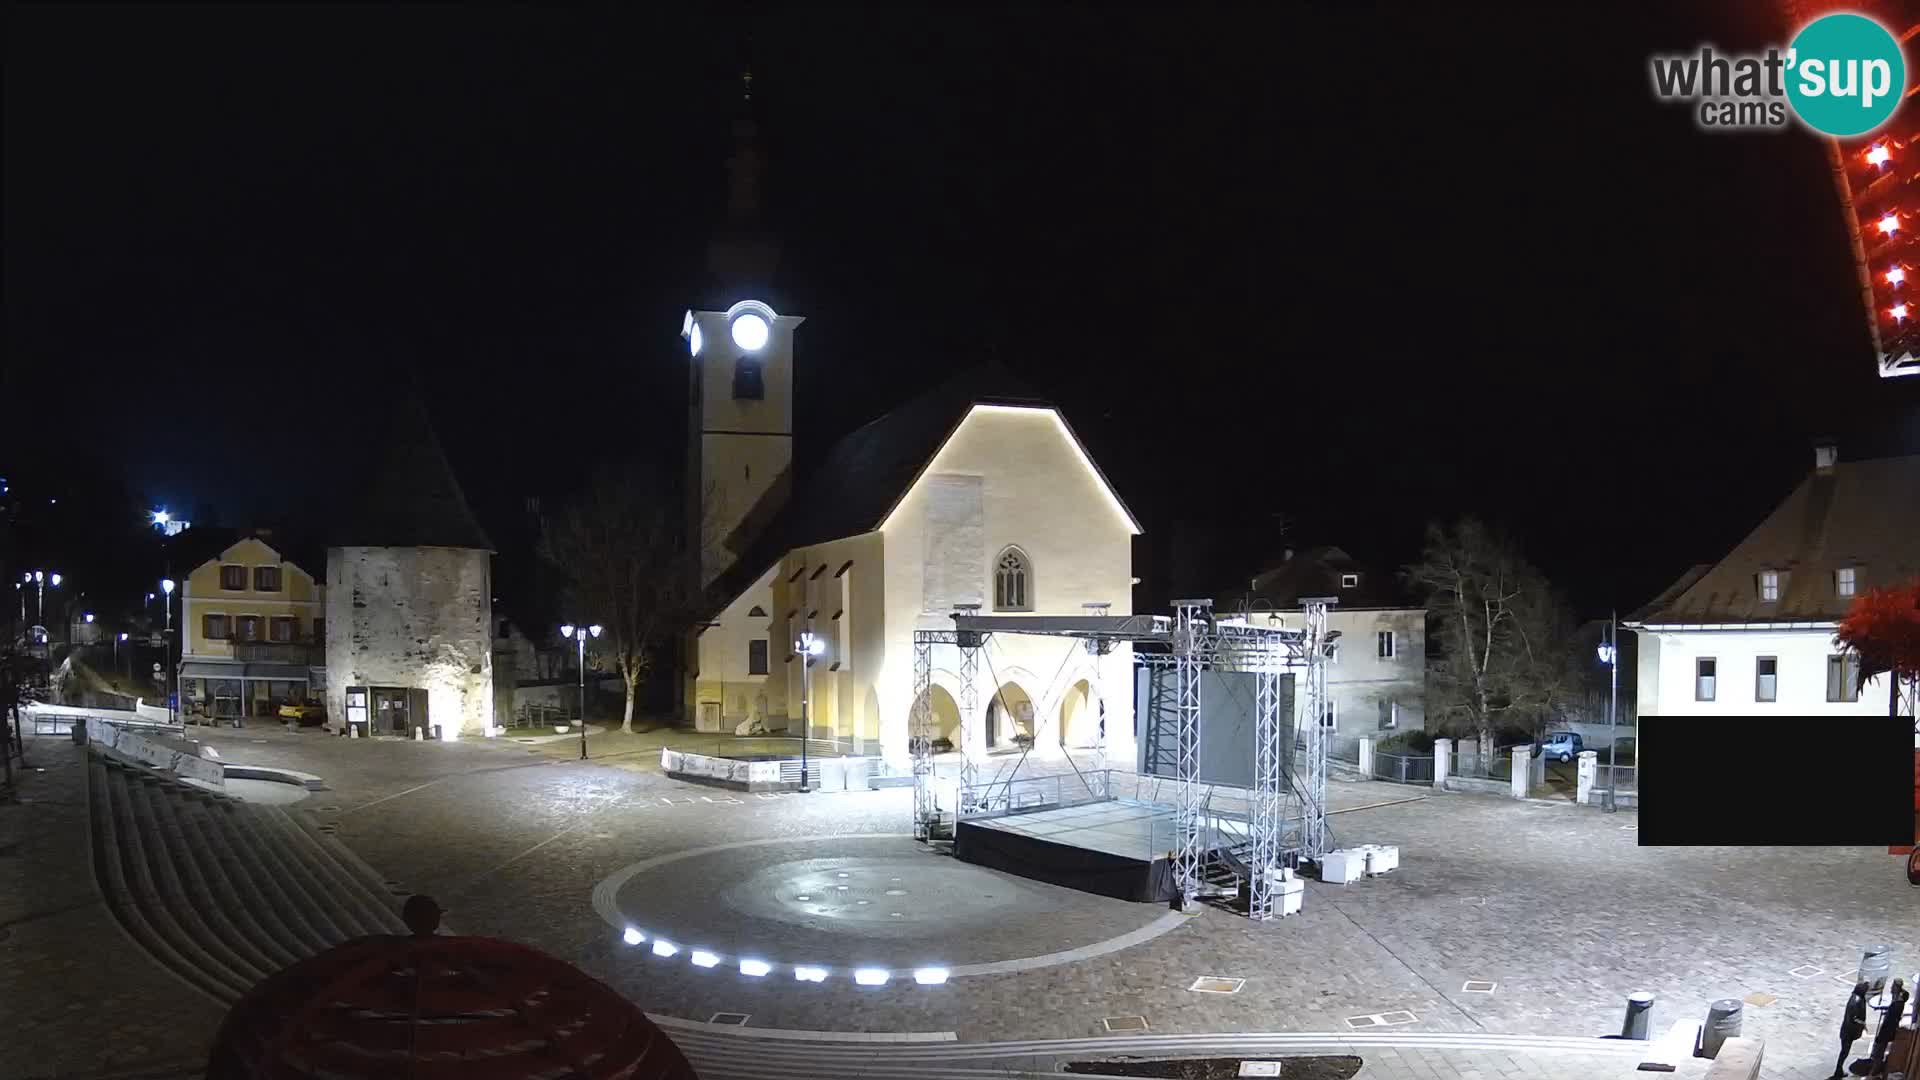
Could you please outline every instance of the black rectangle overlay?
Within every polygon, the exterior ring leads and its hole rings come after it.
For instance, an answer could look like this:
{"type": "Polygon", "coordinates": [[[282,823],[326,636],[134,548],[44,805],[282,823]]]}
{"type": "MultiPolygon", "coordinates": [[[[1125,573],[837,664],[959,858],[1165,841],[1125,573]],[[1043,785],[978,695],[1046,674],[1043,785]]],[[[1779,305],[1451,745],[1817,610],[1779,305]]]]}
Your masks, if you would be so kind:
{"type": "Polygon", "coordinates": [[[1638,843],[1645,846],[1894,846],[1915,844],[1915,721],[1909,717],[1725,716],[1641,716],[1636,756],[1639,806],[1638,843]]]}

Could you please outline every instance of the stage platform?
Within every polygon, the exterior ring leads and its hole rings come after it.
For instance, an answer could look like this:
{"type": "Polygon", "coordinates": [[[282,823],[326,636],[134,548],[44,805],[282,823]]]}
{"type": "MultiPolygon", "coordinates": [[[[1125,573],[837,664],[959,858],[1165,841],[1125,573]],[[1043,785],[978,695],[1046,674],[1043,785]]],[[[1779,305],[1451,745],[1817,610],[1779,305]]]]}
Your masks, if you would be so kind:
{"type": "Polygon", "coordinates": [[[1171,902],[1176,892],[1168,856],[1176,841],[1176,811],[1173,806],[1129,799],[1115,799],[1057,808],[959,820],[955,836],[955,855],[962,860],[1028,878],[1111,897],[1140,902],[1171,902]]]}

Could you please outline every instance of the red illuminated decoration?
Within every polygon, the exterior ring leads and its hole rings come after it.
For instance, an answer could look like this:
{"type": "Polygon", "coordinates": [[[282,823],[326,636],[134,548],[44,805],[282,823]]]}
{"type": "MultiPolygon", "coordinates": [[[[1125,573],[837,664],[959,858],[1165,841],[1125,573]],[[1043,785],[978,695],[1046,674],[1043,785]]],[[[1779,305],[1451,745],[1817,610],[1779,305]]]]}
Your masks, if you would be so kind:
{"type": "Polygon", "coordinates": [[[210,1080],[360,1080],[525,1080],[536,1076],[593,1080],[696,1080],[696,1075],[669,1037],[624,996],[566,963],[526,946],[488,938],[434,936],[424,933],[357,938],[284,969],[257,985],[229,1013],[215,1041],[205,1076],[210,1080]]]}
{"type": "MultiPolygon", "coordinates": [[[[1901,696],[1906,698],[1911,709],[1920,714],[1920,577],[1902,586],[1871,589],[1853,602],[1835,634],[1839,643],[1860,653],[1862,678],[1890,671],[1897,687],[1905,686],[1906,692],[1890,700],[1890,709],[1898,711],[1901,696]]],[[[1920,841],[1920,748],[1916,748],[1915,838],[1920,841]]],[[[1894,854],[1910,854],[1912,846],[1891,848],[1894,854]]],[[[1920,736],[1920,716],[1915,716],[1916,732],[1920,736]]]]}
{"type": "Polygon", "coordinates": [[[1907,85],[1901,103],[1882,127],[1852,140],[1826,139],[1842,212],[1840,220],[1850,235],[1861,290],[1862,312],[1867,318],[1881,376],[1920,376],[1920,319],[1907,319],[1910,310],[1897,292],[1906,274],[1899,268],[1920,258],[1920,229],[1911,227],[1920,209],[1920,155],[1911,152],[1920,140],[1920,26],[1912,0],[1781,0],[1783,41],[1820,16],[1840,12],[1856,13],[1875,20],[1901,42],[1907,61],[1907,85]],[[1877,273],[1875,267],[1893,267],[1877,273]]]}

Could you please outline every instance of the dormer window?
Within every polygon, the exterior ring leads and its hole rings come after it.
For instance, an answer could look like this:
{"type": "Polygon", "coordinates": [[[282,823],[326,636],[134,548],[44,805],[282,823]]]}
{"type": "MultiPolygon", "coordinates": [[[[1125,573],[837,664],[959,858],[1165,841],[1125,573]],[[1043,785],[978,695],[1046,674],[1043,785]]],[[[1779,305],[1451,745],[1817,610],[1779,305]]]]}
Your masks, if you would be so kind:
{"type": "Polygon", "coordinates": [[[1761,572],[1758,577],[1759,600],[1763,603],[1777,603],[1780,598],[1780,575],[1778,571],[1768,570],[1761,572]]]}
{"type": "Polygon", "coordinates": [[[1341,580],[1341,588],[1356,588],[1359,584],[1359,575],[1355,573],[1347,573],[1342,575],[1341,580]]]}
{"type": "Polygon", "coordinates": [[[1857,583],[1857,569],[1852,567],[1843,567],[1835,570],[1835,583],[1837,595],[1842,598],[1850,598],[1856,595],[1857,583]]]}
{"type": "Polygon", "coordinates": [[[732,397],[737,400],[764,400],[763,363],[759,357],[743,356],[736,360],[733,382],[732,397]]]}

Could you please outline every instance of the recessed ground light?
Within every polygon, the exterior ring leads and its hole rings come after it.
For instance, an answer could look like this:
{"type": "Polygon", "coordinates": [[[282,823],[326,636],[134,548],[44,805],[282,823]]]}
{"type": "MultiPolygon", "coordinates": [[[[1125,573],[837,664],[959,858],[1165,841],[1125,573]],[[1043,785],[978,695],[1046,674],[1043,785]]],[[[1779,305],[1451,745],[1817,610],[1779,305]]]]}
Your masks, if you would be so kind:
{"type": "Polygon", "coordinates": [[[662,939],[657,939],[653,942],[652,951],[654,955],[665,957],[671,957],[679,951],[677,946],[670,942],[662,939]]]}
{"type": "Polygon", "coordinates": [[[744,959],[739,962],[739,970],[741,974],[753,977],[761,977],[767,975],[771,969],[771,965],[765,961],[754,959],[744,959]]]}
{"type": "Polygon", "coordinates": [[[847,878],[851,875],[845,872],[840,872],[836,874],[836,877],[841,878],[847,878]]]}
{"type": "Polygon", "coordinates": [[[864,906],[870,904],[870,900],[862,899],[856,902],[858,906],[864,906]]]}
{"type": "Polygon", "coordinates": [[[837,891],[848,891],[849,887],[844,885],[835,886],[837,891]]]}
{"type": "Polygon", "coordinates": [[[902,912],[899,912],[890,912],[890,916],[895,918],[904,917],[902,912]]]}
{"type": "Polygon", "coordinates": [[[710,968],[716,966],[720,959],[718,955],[706,950],[695,950],[690,957],[692,963],[696,966],[704,968],[710,968]]]}
{"type": "Polygon", "coordinates": [[[899,896],[908,894],[906,889],[890,889],[885,891],[885,895],[894,896],[899,896]]]}
{"type": "Polygon", "coordinates": [[[828,974],[828,969],[824,967],[810,966],[795,966],[794,971],[796,981],[824,982],[828,974]]]}
{"type": "Polygon", "coordinates": [[[796,901],[808,901],[812,899],[811,894],[801,894],[796,896],[796,901]]]}
{"type": "Polygon", "coordinates": [[[886,969],[868,968],[862,968],[855,971],[854,976],[856,983],[863,986],[876,986],[883,985],[888,981],[890,974],[886,969]]]}
{"type": "Polygon", "coordinates": [[[637,945],[645,942],[645,935],[640,931],[635,928],[629,927],[623,931],[623,941],[628,945],[637,945]]]}
{"type": "Polygon", "coordinates": [[[947,968],[929,967],[914,970],[914,979],[917,984],[924,985],[934,985],[943,984],[948,980],[949,972],[947,968]]]}

